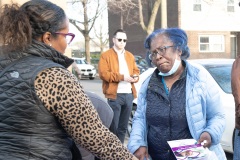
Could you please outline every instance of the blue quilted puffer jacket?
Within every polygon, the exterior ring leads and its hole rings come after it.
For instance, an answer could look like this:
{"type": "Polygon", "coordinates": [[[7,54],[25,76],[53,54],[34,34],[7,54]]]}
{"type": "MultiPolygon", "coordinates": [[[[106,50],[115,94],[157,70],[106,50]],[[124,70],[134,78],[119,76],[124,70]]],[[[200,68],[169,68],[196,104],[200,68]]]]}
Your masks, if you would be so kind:
{"type": "MultiPolygon", "coordinates": [[[[222,104],[219,90],[221,89],[219,87],[211,76],[202,66],[195,64],[191,64],[188,62],[186,62],[187,67],[186,88],[186,109],[187,121],[191,135],[194,139],[198,140],[202,132],[206,132],[210,133],[212,140],[212,144],[209,149],[217,155],[219,160],[226,160],[225,154],[220,144],[220,140],[224,131],[225,127],[225,115],[222,104]]],[[[151,76],[149,76],[143,83],[139,92],[138,97],[138,106],[134,116],[132,130],[128,144],[128,149],[133,153],[141,146],[148,146],[147,139],[147,131],[146,110],[147,103],[146,100],[146,96],[148,84],[151,76]]]]}

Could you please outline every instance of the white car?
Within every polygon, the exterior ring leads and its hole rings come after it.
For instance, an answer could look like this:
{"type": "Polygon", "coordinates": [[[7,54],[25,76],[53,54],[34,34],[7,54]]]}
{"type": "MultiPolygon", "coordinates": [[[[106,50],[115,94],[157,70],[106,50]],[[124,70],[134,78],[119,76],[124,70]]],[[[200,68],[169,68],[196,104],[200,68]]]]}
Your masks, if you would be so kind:
{"type": "Polygon", "coordinates": [[[224,150],[227,152],[233,153],[234,132],[235,124],[235,104],[231,88],[231,73],[232,65],[235,59],[203,59],[199,60],[195,59],[197,60],[190,60],[190,62],[201,64],[212,76],[217,83],[220,89],[220,93],[221,93],[223,99],[222,101],[226,116],[226,127],[221,140],[221,144],[224,150]]]}
{"type": "MultiPolygon", "coordinates": [[[[197,59],[195,60],[187,60],[191,63],[197,63],[203,66],[210,73],[217,83],[219,87],[220,92],[222,96],[223,100],[222,100],[226,116],[226,127],[221,140],[221,144],[223,148],[226,152],[233,153],[233,148],[235,121],[235,106],[234,99],[232,95],[231,86],[231,70],[234,59],[197,59]]],[[[142,83],[144,82],[146,78],[152,74],[155,69],[156,68],[149,68],[149,69],[141,74],[139,78],[140,78],[138,83],[135,83],[136,90],[139,91],[140,88],[142,83]]],[[[137,105],[137,99],[134,99],[133,104],[133,105],[137,105]]],[[[131,130],[130,126],[131,124],[131,116],[130,118],[130,124],[128,129],[129,133],[131,130]]]]}
{"type": "Polygon", "coordinates": [[[84,59],[86,58],[78,58],[72,57],[73,60],[74,58],[75,63],[76,61],[77,66],[81,72],[81,77],[84,78],[88,78],[92,80],[96,77],[96,73],[97,73],[96,69],[93,65],[86,63],[88,62],[84,59]]]}
{"type": "MultiPolygon", "coordinates": [[[[139,79],[140,80],[136,83],[134,83],[135,88],[137,92],[139,91],[142,84],[146,79],[148,77],[153,73],[156,68],[156,67],[152,68],[148,68],[147,70],[140,74],[139,79]]],[[[136,105],[137,105],[137,99],[136,97],[133,101],[133,104],[136,105]]]]}

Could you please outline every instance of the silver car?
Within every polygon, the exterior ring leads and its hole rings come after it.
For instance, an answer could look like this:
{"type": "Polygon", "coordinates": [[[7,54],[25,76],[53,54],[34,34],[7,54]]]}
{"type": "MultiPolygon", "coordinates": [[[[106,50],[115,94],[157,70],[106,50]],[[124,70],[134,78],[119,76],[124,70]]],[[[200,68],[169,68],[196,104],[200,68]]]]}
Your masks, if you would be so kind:
{"type": "Polygon", "coordinates": [[[73,60],[74,58],[75,63],[76,61],[77,66],[79,69],[81,73],[81,77],[84,78],[90,78],[88,79],[93,80],[96,76],[97,72],[95,67],[92,65],[87,63],[85,59],[86,58],[78,58],[72,57],[73,60]]]}

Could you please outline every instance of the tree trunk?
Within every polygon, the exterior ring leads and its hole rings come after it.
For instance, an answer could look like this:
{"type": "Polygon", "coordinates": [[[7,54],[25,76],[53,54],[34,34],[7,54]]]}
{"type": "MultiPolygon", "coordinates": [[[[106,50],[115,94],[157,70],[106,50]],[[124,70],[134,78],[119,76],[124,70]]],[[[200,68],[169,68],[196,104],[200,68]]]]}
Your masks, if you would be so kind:
{"type": "Polygon", "coordinates": [[[88,19],[87,8],[88,10],[86,3],[88,2],[85,0],[83,1],[82,2],[82,3],[84,11],[84,29],[85,45],[85,49],[86,61],[90,64],[91,64],[90,57],[90,43],[89,30],[89,26],[88,19]]]}
{"type": "Polygon", "coordinates": [[[155,23],[156,18],[159,7],[161,3],[161,0],[156,0],[153,6],[150,18],[148,22],[148,23],[147,27],[144,22],[144,19],[142,11],[142,4],[141,0],[138,0],[139,12],[139,18],[140,24],[143,30],[147,32],[148,35],[152,33],[154,29],[155,23]]]}
{"type": "MultiPolygon", "coordinates": [[[[83,15],[84,19],[83,21],[79,21],[75,19],[69,19],[70,23],[71,23],[81,32],[84,37],[85,41],[85,58],[88,63],[91,63],[90,50],[90,41],[91,39],[89,34],[95,23],[95,22],[99,15],[101,15],[102,11],[106,8],[104,7],[100,7],[100,0],[95,1],[85,0],[72,0],[71,4],[80,3],[81,3],[82,6],[81,6],[80,10],[83,9],[83,15]],[[88,13],[88,8],[90,8],[92,14],[93,13],[94,13],[92,17],[92,15],[89,11],[89,16],[88,13]],[[90,4],[90,2],[95,2],[93,8],[90,4]],[[97,5],[97,6],[95,5],[96,3],[97,5]],[[91,18],[88,17],[90,16],[91,18]]],[[[74,18],[76,18],[75,16],[74,18]]],[[[102,4],[102,1],[101,2],[102,4]]]]}
{"type": "Polygon", "coordinates": [[[85,37],[85,47],[86,57],[86,61],[90,64],[91,64],[90,53],[90,38],[88,34],[86,34],[85,37]]]}

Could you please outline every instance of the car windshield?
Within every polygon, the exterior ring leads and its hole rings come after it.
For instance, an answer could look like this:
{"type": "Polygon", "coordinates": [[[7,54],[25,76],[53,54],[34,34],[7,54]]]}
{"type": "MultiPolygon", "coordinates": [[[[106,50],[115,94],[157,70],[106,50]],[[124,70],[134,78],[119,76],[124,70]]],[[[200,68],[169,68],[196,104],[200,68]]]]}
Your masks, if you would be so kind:
{"type": "Polygon", "coordinates": [[[86,64],[88,63],[84,60],[80,59],[75,59],[75,62],[78,64],[86,64]]]}
{"type": "Polygon", "coordinates": [[[225,92],[230,94],[232,93],[231,86],[231,67],[232,69],[231,65],[226,65],[224,66],[205,66],[205,67],[209,72],[212,76],[222,89],[225,92]]]}

